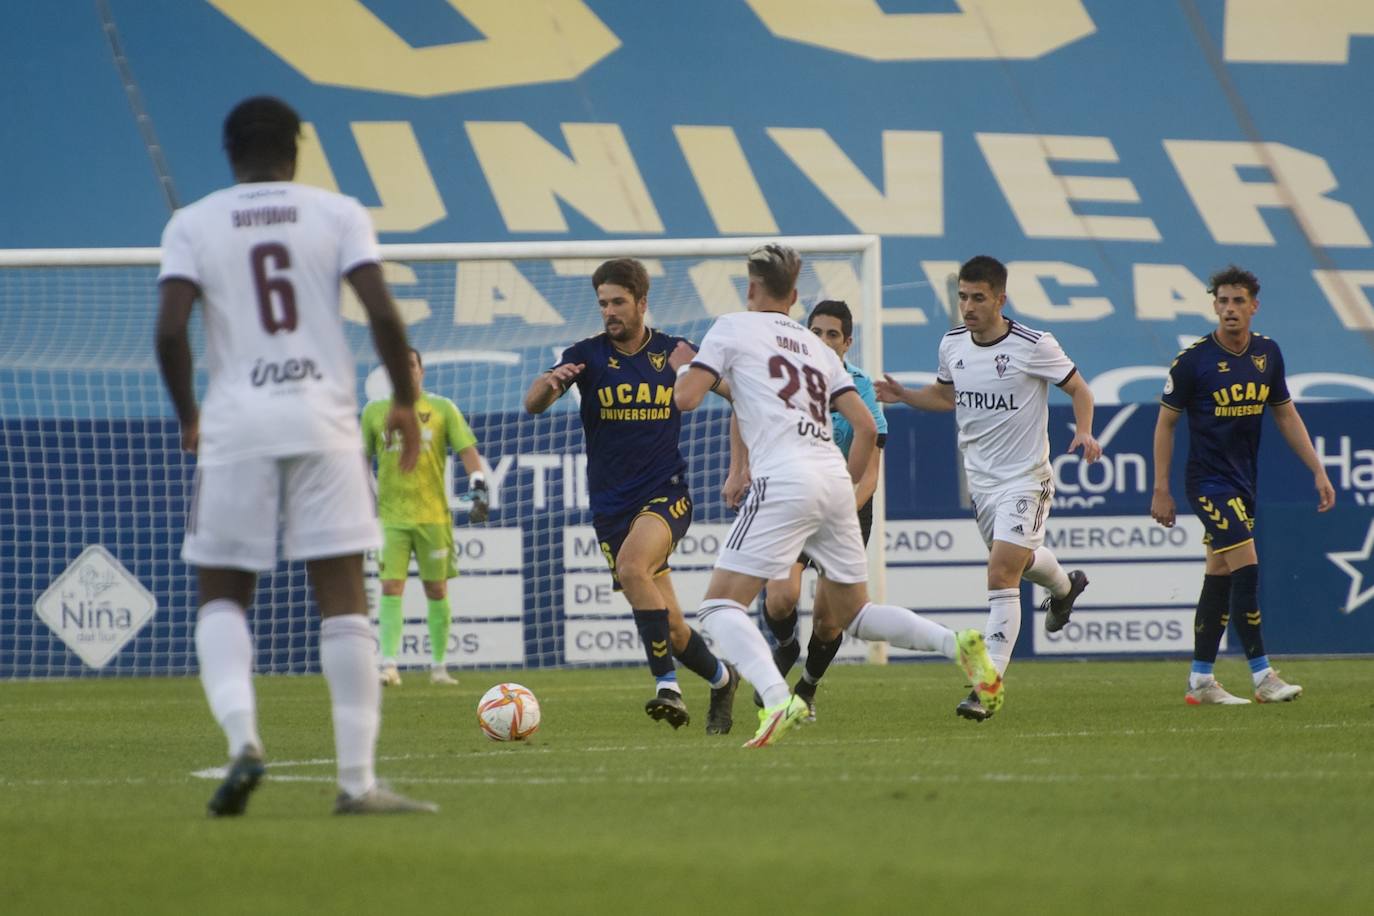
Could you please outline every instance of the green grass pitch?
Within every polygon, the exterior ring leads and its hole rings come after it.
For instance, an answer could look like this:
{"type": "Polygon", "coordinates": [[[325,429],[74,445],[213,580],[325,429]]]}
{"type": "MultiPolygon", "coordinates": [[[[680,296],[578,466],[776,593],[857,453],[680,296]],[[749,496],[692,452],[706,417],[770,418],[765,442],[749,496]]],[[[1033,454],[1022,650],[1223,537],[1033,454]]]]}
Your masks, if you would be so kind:
{"type": "MultiPolygon", "coordinates": [[[[684,914],[1073,913],[1324,914],[1374,912],[1374,665],[1367,660],[1291,660],[1283,664],[1283,676],[1306,687],[1306,696],[1285,705],[1193,708],[1182,704],[1187,662],[1030,662],[1013,665],[1004,711],[983,725],[956,719],[952,708],[967,690],[959,671],[943,663],[835,668],[819,694],[819,719],[766,750],[741,749],[756,721],[746,686],[738,696],[736,730],[726,738],[705,735],[706,685],[684,681],[694,721],[678,733],[643,716],[650,681],[642,669],[462,673],[460,687],[433,688],[420,673],[385,694],[380,770],[398,789],[443,805],[438,817],[332,818],[332,744],[325,687],[318,677],[257,679],[269,774],[242,819],[210,821],[203,809],[216,781],[196,773],[223,764],[224,749],[195,679],[0,683],[0,913],[35,914],[684,914]],[[477,697],[502,678],[526,683],[541,698],[544,725],[531,741],[506,746],[487,741],[474,723],[477,697]]],[[[1248,693],[1244,662],[1226,658],[1217,673],[1235,693],[1248,693]]]]}

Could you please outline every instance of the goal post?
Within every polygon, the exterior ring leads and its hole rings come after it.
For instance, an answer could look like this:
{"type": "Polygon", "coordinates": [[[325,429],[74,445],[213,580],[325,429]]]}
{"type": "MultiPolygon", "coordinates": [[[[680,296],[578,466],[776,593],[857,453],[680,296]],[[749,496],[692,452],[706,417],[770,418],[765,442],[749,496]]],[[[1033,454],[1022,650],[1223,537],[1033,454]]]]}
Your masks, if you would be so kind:
{"type": "MultiPolygon", "coordinates": [[[[523,414],[524,390],[569,344],[603,330],[589,277],[601,260],[635,256],[650,270],[649,324],[698,342],[717,315],[744,308],[747,252],[768,241],[792,245],[804,258],[797,318],[823,297],[847,300],[857,318],[850,360],[875,375],[882,365],[880,242],[875,235],[382,246],[384,270],[415,346],[424,356],[426,390],[454,399],[472,425],[488,468],[493,513],[483,526],[467,523],[462,473],[447,475],[460,574],[449,586],[455,618],[448,656],[459,667],[637,664],[643,659],[627,603],[613,592],[587,507],[583,439],[573,392],[540,417],[523,414]]],[[[7,406],[0,418],[0,552],[8,588],[0,596],[0,678],[193,672],[196,581],[179,556],[193,460],[180,452],[175,418],[161,385],[152,345],[158,248],[0,251],[0,387],[7,406]]],[[[728,406],[714,397],[684,419],[682,443],[696,507],[695,523],[673,558],[674,581],[683,610],[693,615],[731,516],[718,495],[728,460],[728,406]]],[[[304,566],[286,562],[261,579],[252,616],[258,671],[286,673],[319,669],[304,566]]],[[[359,403],[389,393],[360,306],[345,288],[342,310],[358,369],[359,403]]],[[[424,596],[416,580],[406,588],[403,663],[428,662],[424,596]]],[[[883,598],[883,486],[880,477],[869,555],[872,593],[883,598]]],[[[843,658],[882,660],[881,648],[852,644],[843,658]]],[[[196,317],[191,333],[199,367],[204,344],[196,317]]],[[[370,565],[369,594],[374,613],[379,586],[370,565]]],[[[807,580],[802,618],[809,620],[811,585],[807,580]]]]}

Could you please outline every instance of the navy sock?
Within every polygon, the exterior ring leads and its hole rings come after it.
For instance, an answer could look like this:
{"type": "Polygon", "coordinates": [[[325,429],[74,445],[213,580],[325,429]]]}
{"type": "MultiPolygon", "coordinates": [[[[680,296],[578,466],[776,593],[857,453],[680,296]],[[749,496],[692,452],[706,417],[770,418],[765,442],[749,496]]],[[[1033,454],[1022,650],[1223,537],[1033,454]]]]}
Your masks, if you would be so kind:
{"type": "Polygon", "coordinates": [[[645,648],[650,670],[657,681],[676,680],[676,674],[671,650],[667,608],[651,610],[633,610],[633,616],[645,648]]]}
{"type": "Polygon", "coordinates": [[[797,630],[798,620],[797,609],[794,605],[785,617],[780,620],[776,620],[764,612],[764,619],[778,646],[785,646],[797,639],[797,630]]]}
{"type": "Polygon", "coordinates": [[[723,672],[721,663],[711,651],[703,638],[696,630],[691,629],[688,644],[679,652],[675,652],[676,657],[687,668],[708,682],[714,684],[718,682],[723,672]]]}
{"type": "Polygon", "coordinates": [[[1235,623],[1235,628],[1247,659],[1256,659],[1266,655],[1261,632],[1261,617],[1258,600],[1258,565],[1249,565],[1233,572],[1230,577],[1231,581],[1229,608],[1231,618],[1235,623]]]}
{"type": "Polygon", "coordinates": [[[1221,638],[1225,630],[1228,609],[1232,594],[1231,575],[1205,575],[1203,587],[1199,598],[1195,615],[1195,641],[1194,660],[1210,666],[1215,663],[1221,638]]]}
{"type": "Polygon", "coordinates": [[[814,633],[809,640],[803,678],[798,686],[799,692],[803,683],[811,687],[814,693],[814,685],[818,683],[825,673],[838,651],[843,641],[843,631],[833,641],[825,642],[819,639],[814,633]]]}

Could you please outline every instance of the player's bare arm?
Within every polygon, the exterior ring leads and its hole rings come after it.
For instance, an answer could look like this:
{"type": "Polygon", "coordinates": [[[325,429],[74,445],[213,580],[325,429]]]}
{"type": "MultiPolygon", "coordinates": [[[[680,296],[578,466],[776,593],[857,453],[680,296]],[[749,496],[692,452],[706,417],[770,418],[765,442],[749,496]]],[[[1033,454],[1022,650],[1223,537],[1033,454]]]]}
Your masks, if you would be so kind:
{"type": "Polygon", "coordinates": [[[160,284],[160,305],[156,328],[156,349],[163,380],[175,407],[180,424],[182,448],[194,454],[198,447],[198,409],[195,399],[193,379],[193,358],[189,342],[188,327],[191,312],[200,291],[195,284],[183,279],[169,278],[160,284]]]}
{"type": "Polygon", "coordinates": [[[855,486],[855,495],[856,507],[862,508],[874,495],[877,488],[882,450],[875,445],[862,477],[855,486]]]}
{"type": "Polygon", "coordinates": [[[531,385],[524,398],[524,409],[531,414],[541,414],[559,399],[585,367],[584,363],[569,363],[557,366],[550,370],[539,375],[531,385]]]}
{"type": "Polygon", "coordinates": [[[674,402],[680,411],[689,412],[699,407],[706,395],[717,383],[717,375],[699,366],[690,366],[683,374],[679,375],[674,387],[674,402]]]}
{"type": "Polygon", "coordinates": [[[1289,402],[1272,407],[1275,422],[1280,432],[1292,450],[1313,474],[1315,486],[1319,496],[1318,512],[1325,512],[1333,506],[1335,497],[1334,488],[1312,445],[1307,429],[1293,402],[1289,402]]]}
{"type": "Polygon", "coordinates": [[[842,393],[832,401],[832,408],[840,413],[853,429],[853,437],[848,458],[848,467],[851,478],[856,484],[861,482],[867,470],[871,457],[876,450],[877,426],[872,414],[863,400],[856,391],[850,389],[842,393]]]}
{"type": "MultiPolygon", "coordinates": [[[[682,367],[690,365],[691,361],[696,355],[697,351],[692,345],[685,341],[679,341],[675,348],[670,354],[668,359],[669,365],[675,372],[682,372],[682,367]]],[[[722,378],[717,378],[710,389],[727,401],[731,401],[731,395],[728,383],[722,378]]]]}
{"type": "Polygon", "coordinates": [[[1094,399],[1090,388],[1080,373],[1075,372],[1069,380],[1061,386],[1062,390],[1071,397],[1075,418],[1075,435],[1065,452],[1070,453],[1082,447],[1084,460],[1090,463],[1096,462],[1102,456],[1102,450],[1100,445],[1092,434],[1092,427],[1094,408],[1094,399]]]}
{"type": "Polygon", "coordinates": [[[740,431],[737,416],[732,415],[730,422],[730,442],[729,465],[726,479],[722,489],[722,498],[728,508],[738,509],[751,483],[748,463],[749,459],[748,449],[740,431]]]}
{"type": "Polygon", "coordinates": [[[418,460],[420,447],[419,425],[413,406],[418,393],[410,367],[410,349],[404,324],[386,286],[380,265],[372,263],[358,266],[348,273],[346,278],[361,302],[368,316],[375,348],[387,370],[393,389],[391,407],[385,422],[386,439],[389,443],[396,434],[400,436],[402,445],[398,466],[404,473],[413,470],[418,460]]]}
{"type": "Polygon", "coordinates": [[[1174,443],[1175,429],[1182,414],[1166,406],[1161,405],[1153,437],[1154,473],[1154,482],[1151,506],[1151,517],[1166,528],[1174,527],[1176,519],[1176,505],[1169,488],[1169,475],[1174,443]]]}
{"type": "Polygon", "coordinates": [[[955,409],[955,394],[953,385],[937,383],[918,389],[908,389],[890,375],[885,373],[882,379],[874,381],[875,393],[881,403],[903,403],[918,409],[936,412],[945,412],[955,409]]]}

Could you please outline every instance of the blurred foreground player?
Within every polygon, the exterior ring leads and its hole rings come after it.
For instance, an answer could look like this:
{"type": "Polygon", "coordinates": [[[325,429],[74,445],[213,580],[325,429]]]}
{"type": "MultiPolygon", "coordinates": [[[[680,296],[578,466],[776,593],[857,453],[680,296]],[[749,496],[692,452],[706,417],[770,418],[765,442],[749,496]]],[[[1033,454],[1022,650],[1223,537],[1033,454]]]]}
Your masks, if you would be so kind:
{"type": "Polygon", "coordinates": [[[237,105],[225,120],[223,142],[237,183],[175,213],[163,234],[156,347],[163,378],[180,420],[182,448],[198,456],[182,558],[198,567],[200,603],[195,636],[201,679],[212,712],[229,740],[229,773],[207,805],[211,816],[240,815],[265,771],[252,685],[253,647],[246,617],[259,573],[276,567],[279,517],[285,557],[305,560],[321,618],[319,654],[330,694],[337,760],[337,814],[432,812],[438,807],[400,796],[377,782],[374,767],[380,712],[375,639],[367,617],[362,568],[364,552],[381,544],[369,476],[359,444],[354,358],[343,333],[339,304],[340,278],[347,278],[368,313],[375,344],[396,392],[385,428],[402,441],[401,468],[414,468],[419,442],[405,331],[383,280],[374,231],[364,207],[351,198],[294,183],[300,117],[281,100],[255,96],[237,105]],[[203,301],[208,381],[203,416],[196,404],[187,323],[196,299],[203,301]]]}

